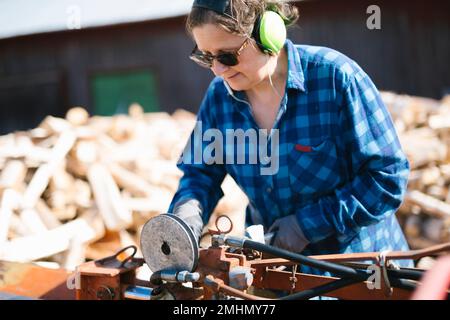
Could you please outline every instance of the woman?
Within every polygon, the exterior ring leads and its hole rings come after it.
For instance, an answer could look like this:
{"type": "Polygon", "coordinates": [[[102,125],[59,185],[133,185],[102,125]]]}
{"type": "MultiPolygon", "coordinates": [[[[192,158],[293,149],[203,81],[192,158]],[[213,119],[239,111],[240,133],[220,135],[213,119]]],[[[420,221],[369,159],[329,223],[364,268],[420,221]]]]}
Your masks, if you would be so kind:
{"type": "MultiPolygon", "coordinates": [[[[204,67],[210,68],[216,77],[210,84],[198,113],[198,122],[190,141],[196,140],[195,133],[201,123],[202,132],[213,129],[226,135],[229,129],[255,130],[268,129],[268,141],[278,140],[269,146],[275,170],[270,174],[261,174],[261,168],[267,165],[267,157],[259,157],[257,163],[244,163],[211,161],[212,154],[207,155],[205,141],[194,147],[203,151],[203,161],[192,161],[192,144],[188,145],[178,166],[185,173],[168,211],[180,217],[191,227],[198,239],[212,211],[223,194],[220,186],[226,174],[230,174],[250,199],[246,218],[248,224],[263,224],[265,231],[276,231],[273,245],[308,255],[409,249],[394,213],[401,203],[406,188],[409,166],[398,140],[393,124],[375,86],[367,75],[354,61],[333,49],[295,44],[285,38],[285,26],[295,23],[298,17],[297,9],[283,2],[250,0],[216,1],[199,0],[194,2],[187,21],[187,28],[196,44],[190,58],[204,67]]],[[[228,140],[219,151],[225,152],[225,159],[232,160],[235,155],[228,156],[232,147],[228,140]]],[[[255,153],[255,144],[243,146],[247,157],[255,153]]],[[[304,268],[304,272],[321,272],[304,268]]]]}

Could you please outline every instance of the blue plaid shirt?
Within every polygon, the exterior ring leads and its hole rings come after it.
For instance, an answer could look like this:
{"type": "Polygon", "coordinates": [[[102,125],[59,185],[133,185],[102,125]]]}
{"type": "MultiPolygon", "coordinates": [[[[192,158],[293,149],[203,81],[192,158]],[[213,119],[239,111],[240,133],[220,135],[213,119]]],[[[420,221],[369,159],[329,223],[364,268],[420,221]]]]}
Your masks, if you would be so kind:
{"type": "MultiPolygon", "coordinates": [[[[247,220],[248,224],[261,223],[267,228],[278,218],[295,214],[300,226],[310,243],[302,253],[308,255],[393,250],[409,250],[404,236],[395,216],[395,211],[400,205],[405,192],[409,170],[409,164],[402,150],[391,119],[377,89],[366,73],[353,61],[341,53],[328,48],[294,44],[287,39],[285,46],[288,56],[288,73],[285,93],[273,128],[279,130],[279,171],[273,175],[261,175],[261,162],[254,164],[208,164],[204,163],[188,164],[182,162],[177,165],[184,173],[168,212],[172,212],[175,202],[188,198],[196,198],[204,208],[203,218],[206,223],[218,201],[223,195],[220,186],[226,174],[230,174],[248,197],[247,220]]],[[[224,133],[228,129],[258,129],[244,92],[233,92],[222,78],[216,77],[211,83],[201,105],[197,120],[202,122],[203,132],[212,127],[224,133]]],[[[305,267],[304,272],[322,273],[305,267]]]]}

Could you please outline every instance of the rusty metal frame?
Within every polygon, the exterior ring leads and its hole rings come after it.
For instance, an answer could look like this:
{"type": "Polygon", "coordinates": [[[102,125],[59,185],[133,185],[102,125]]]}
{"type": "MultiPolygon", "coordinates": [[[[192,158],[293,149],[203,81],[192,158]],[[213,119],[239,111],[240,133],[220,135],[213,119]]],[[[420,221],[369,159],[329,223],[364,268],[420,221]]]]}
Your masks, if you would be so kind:
{"type": "MultiPolygon", "coordinates": [[[[67,271],[47,269],[31,264],[0,262],[0,292],[41,299],[112,299],[117,300],[124,299],[124,293],[128,286],[133,285],[152,287],[150,282],[136,279],[136,270],[145,262],[141,259],[132,257],[120,258],[118,254],[99,260],[86,263],[77,268],[77,274],[80,278],[80,287],[75,292],[67,288],[67,280],[70,275],[67,271]]],[[[263,297],[230,287],[228,275],[231,269],[238,266],[248,267],[253,275],[252,291],[276,290],[286,292],[297,293],[323,286],[339,280],[339,278],[292,272],[280,270],[279,266],[293,266],[299,263],[279,258],[248,260],[246,255],[227,252],[227,247],[223,246],[200,249],[198,267],[196,271],[201,275],[199,282],[194,284],[195,290],[191,290],[174,283],[165,283],[164,287],[175,295],[177,299],[212,299],[219,293],[245,299],[255,300],[268,299],[263,297]]],[[[393,288],[391,292],[387,290],[386,285],[382,282],[382,290],[370,290],[366,280],[327,292],[326,296],[342,299],[379,300],[403,300],[411,298],[412,292],[404,288],[393,288]]],[[[355,268],[359,261],[377,261],[381,254],[377,252],[361,253],[310,256],[310,258],[346,265],[353,263],[355,268]]],[[[406,252],[390,252],[385,255],[386,260],[407,259],[418,259],[425,256],[434,255],[450,251],[450,242],[425,249],[406,252]]],[[[365,267],[360,262],[358,267],[365,267]]]]}

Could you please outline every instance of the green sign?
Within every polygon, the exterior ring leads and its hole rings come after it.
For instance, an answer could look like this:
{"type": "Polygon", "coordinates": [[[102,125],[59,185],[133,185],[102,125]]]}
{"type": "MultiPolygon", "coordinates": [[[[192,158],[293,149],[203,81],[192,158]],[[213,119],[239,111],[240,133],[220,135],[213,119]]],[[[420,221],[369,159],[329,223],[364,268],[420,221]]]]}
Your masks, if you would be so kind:
{"type": "Polygon", "coordinates": [[[110,116],[116,114],[124,114],[128,113],[128,107],[133,103],[138,103],[144,108],[145,112],[152,112],[159,111],[155,77],[150,71],[133,72],[98,74],[94,76],[91,83],[94,107],[94,114],[99,115],[110,116]]]}

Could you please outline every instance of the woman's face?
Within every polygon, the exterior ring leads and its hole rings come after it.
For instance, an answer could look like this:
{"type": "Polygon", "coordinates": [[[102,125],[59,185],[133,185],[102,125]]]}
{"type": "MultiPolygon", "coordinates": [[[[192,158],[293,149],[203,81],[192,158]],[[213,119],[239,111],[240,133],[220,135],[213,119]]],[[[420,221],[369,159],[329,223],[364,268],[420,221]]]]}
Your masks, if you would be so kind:
{"type": "MultiPolygon", "coordinates": [[[[254,41],[250,39],[250,42],[241,52],[238,58],[239,62],[236,66],[227,66],[222,64],[215,59],[211,69],[215,75],[223,78],[230,86],[233,90],[242,91],[251,89],[263,81],[268,75],[265,66],[268,61],[268,56],[262,53],[257,47],[254,41]]],[[[192,31],[194,39],[200,51],[214,55],[216,55],[221,52],[233,52],[239,49],[245,40],[245,37],[229,33],[219,26],[212,24],[206,24],[201,26],[195,27],[192,31]]]]}

